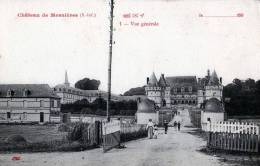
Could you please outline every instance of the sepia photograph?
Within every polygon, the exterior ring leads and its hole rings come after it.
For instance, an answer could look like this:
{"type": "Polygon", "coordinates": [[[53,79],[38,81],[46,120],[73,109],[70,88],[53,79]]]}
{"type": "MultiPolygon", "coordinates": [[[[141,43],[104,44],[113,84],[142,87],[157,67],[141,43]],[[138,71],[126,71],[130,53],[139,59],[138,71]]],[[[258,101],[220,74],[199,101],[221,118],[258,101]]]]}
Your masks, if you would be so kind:
{"type": "Polygon", "coordinates": [[[55,0],[0,0],[0,166],[260,166],[260,0],[55,0]]]}

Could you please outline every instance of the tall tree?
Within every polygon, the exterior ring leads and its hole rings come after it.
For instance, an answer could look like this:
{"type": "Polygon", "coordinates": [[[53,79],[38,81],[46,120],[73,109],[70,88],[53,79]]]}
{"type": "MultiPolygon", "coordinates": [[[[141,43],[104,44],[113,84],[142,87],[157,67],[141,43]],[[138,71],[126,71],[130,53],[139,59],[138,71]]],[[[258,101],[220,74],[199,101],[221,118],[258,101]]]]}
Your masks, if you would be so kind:
{"type": "Polygon", "coordinates": [[[83,79],[76,82],[75,87],[83,90],[98,90],[100,83],[100,81],[98,80],[86,78],[83,79]]]}
{"type": "Polygon", "coordinates": [[[144,86],[142,87],[140,87],[132,88],[124,93],[125,96],[142,95],[145,95],[145,90],[144,86]]]}

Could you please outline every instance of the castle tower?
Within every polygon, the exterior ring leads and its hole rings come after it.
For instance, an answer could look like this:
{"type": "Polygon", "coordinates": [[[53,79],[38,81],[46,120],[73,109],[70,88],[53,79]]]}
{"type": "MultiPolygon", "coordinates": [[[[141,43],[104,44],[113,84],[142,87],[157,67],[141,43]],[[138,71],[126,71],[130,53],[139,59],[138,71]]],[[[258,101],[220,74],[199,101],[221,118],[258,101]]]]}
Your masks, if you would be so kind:
{"type": "Polygon", "coordinates": [[[149,99],[154,101],[156,105],[156,106],[161,107],[162,100],[161,99],[161,88],[158,83],[157,79],[154,72],[153,72],[151,76],[148,78],[147,79],[147,85],[145,87],[146,95],[148,98],[149,99]]]}
{"type": "Polygon", "coordinates": [[[165,79],[164,74],[161,74],[161,76],[159,80],[158,84],[161,88],[161,106],[164,107],[169,107],[167,108],[171,107],[170,92],[170,87],[167,83],[165,79]]]}
{"type": "Polygon", "coordinates": [[[70,86],[70,82],[69,84],[67,71],[66,69],[65,74],[65,80],[64,85],[68,87],[70,86]]]}
{"type": "Polygon", "coordinates": [[[211,75],[209,79],[208,83],[205,87],[205,94],[206,100],[209,100],[211,98],[216,98],[220,101],[222,101],[222,93],[223,91],[222,78],[219,79],[217,75],[215,70],[214,70],[211,75]]]}

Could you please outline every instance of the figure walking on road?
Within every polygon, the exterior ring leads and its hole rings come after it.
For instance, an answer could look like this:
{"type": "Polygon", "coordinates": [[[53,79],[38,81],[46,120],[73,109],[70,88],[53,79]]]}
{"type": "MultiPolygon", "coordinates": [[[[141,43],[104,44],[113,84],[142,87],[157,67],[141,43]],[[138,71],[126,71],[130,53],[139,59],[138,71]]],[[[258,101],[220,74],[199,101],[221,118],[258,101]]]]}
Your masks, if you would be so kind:
{"type": "Polygon", "coordinates": [[[151,139],[153,138],[153,131],[154,125],[151,118],[150,120],[149,118],[149,121],[146,128],[148,132],[148,138],[151,139]]]}
{"type": "Polygon", "coordinates": [[[178,128],[178,131],[180,131],[180,127],[181,125],[180,120],[177,124],[178,128]]]}
{"type": "Polygon", "coordinates": [[[164,120],[164,124],[165,134],[167,134],[168,126],[168,124],[166,120],[164,120]]]}

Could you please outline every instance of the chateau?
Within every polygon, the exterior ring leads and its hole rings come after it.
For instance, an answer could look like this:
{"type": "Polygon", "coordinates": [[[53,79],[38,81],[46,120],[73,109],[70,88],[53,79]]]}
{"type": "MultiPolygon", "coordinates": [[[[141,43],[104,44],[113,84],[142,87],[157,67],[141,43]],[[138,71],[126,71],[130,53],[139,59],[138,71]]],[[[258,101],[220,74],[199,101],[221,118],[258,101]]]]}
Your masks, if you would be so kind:
{"type": "Polygon", "coordinates": [[[222,90],[223,92],[222,77],[218,78],[215,69],[210,75],[210,71],[208,69],[207,75],[203,78],[196,78],[196,76],[182,76],[166,77],[162,73],[158,81],[154,72],[152,74],[150,77],[147,77],[147,83],[145,87],[146,96],[151,100],[153,100],[159,108],[163,107],[170,108],[174,107],[177,105],[190,105],[200,107],[200,108],[204,106],[206,101],[212,98],[215,98],[222,102],[222,90]]]}

